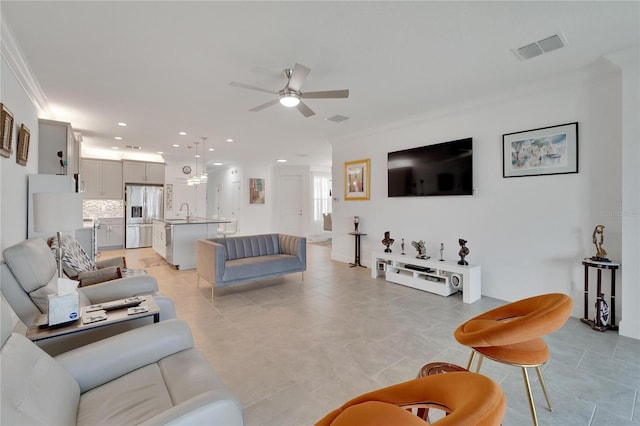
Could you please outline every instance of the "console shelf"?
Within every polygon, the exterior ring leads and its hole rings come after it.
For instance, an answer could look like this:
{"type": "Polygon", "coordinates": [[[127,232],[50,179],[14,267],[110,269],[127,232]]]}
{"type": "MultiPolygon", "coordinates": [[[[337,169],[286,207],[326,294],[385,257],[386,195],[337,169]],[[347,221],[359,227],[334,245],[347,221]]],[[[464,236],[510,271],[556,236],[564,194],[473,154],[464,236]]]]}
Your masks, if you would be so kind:
{"type": "Polygon", "coordinates": [[[376,278],[383,275],[387,281],[434,293],[445,297],[462,290],[464,303],[472,303],[481,298],[481,267],[477,265],[458,265],[457,262],[426,259],[420,259],[410,256],[379,252],[372,255],[372,277],[376,278]]]}

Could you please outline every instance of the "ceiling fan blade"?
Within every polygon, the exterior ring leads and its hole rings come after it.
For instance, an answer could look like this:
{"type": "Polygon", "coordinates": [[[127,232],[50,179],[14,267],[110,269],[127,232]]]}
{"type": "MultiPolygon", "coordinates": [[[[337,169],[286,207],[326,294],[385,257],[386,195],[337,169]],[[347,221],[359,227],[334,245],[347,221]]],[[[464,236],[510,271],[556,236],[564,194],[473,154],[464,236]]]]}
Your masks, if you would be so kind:
{"type": "Polygon", "coordinates": [[[278,92],[265,89],[250,85],[243,83],[233,81],[229,83],[232,86],[247,89],[259,91],[272,94],[278,94],[278,92]]]}
{"type": "Polygon", "coordinates": [[[295,107],[306,117],[311,117],[309,116],[315,115],[315,112],[310,109],[307,105],[302,102],[301,102],[295,107]]]}
{"type": "Polygon", "coordinates": [[[288,88],[296,91],[300,91],[302,84],[310,72],[310,69],[300,64],[296,63],[292,71],[291,77],[289,81],[288,88]]]}
{"type": "Polygon", "coordinates": [[[266,103],[253,108],[248,111],[256,112],[264,109],[270,106],[277,104],[279,101],[279,99],[275,99],[266,103]]]}
{"type": "Polygon", "coordinates": [[[349,89],[343,90],[321,91],[307,92],[303,92],[301,95],[302,98],[310,99],[313,98],[348,98],[349,94],[349,89]]]}

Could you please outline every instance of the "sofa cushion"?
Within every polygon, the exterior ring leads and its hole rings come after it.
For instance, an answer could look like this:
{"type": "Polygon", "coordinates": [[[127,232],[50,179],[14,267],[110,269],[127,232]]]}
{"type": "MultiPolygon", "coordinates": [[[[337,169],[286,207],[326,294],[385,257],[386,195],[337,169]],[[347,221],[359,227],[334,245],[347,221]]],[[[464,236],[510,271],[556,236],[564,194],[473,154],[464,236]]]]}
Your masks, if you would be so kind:
{"type": "Polygon", "coordinates": [[[244,236],[228,238],[220,238],[212,239],[213,242],[220,244],[226,249],[226,260],[231,260],[252,257],[279,254],[280,250],[278,234],[265,234],[261,235],[244,236]]]}
{"type": "Polygon", "coordinates": [[[8,425],[68,425],[75,424],[80,391],[77,383],[69,372],[24,336],[13,332],[2,348],[2,378],[1,382],[2,392],[2,415],[0,423],[8,425]]]}
{"type": "Polygon", "coordinates": [[[48,296],[51,294],[57,294],[57,275],[51,278],[48,284],[33,291],[29,293],[30,298],[42,313],[48,312],[48,296]]]}
{"type": "Polygon", "coordinates": [[[57,267],[55,259],[51,254],[49,248],[44,240],[35,238],[26,240],[13,246],[6,248],[3,252],[4,259],[9,268],[25,292],[29,293],[50,283],[51,278],[56,276],[57,271],[57,267]]]}
{"type": "Polygon", "coordinates": [[[126,375],[111,381],[101,386],[88,391],[81,395],[77,421],[77,425],[115,425],[138,424],[171,408],[172,402],[160,369],[158,364],[154,363],[136,370],[126,375]]]}
{"type": "Polygon", "coordinates": [[[274,274],[283,273],[300,267],[300,261],[296,256],[279,254],[268,255],[230,260],[226,262],[225,270],[223,280],[228,281],[243,280],[252,278],[254,279],[274,274]]]}

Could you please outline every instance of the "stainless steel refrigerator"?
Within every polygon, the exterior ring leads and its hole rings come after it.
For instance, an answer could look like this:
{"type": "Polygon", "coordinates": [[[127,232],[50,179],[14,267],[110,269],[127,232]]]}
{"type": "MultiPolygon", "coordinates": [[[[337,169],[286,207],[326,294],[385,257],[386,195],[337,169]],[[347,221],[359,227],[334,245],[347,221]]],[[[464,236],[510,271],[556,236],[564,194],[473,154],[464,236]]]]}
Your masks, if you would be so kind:
{"type": "Polygon", "coordinates": [[[126,220],[125,239],[125,248],[131,248],[148,247],[152,246],[152,227],[153,219],[163,219],[163,186],[157,186],[133,185],[127,185],[125,199],[126,220]]]}

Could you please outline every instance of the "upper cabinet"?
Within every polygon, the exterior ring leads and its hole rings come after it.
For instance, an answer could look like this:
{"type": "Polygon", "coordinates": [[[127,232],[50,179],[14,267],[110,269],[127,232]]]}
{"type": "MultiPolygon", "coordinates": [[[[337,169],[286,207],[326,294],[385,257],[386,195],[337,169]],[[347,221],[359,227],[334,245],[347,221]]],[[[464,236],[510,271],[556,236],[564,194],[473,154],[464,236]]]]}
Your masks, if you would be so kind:
{"type": "Polygon", "coordinates": [[[135,161],[122,161],[123,169],[124,183],[130,183],[151,184],[164,185],[165,177],[165,163],[150,163],[135,161]]]}
{"type": "Polygon", "coordinates": [[[89,159],[84,158],[81,162],[81,176],[82,182],[81,187],[84,199],[123,199],[123,167],[122,162],[109,160],[89,159]]]}
{"type": "Polygon", "coordinates": [[[75,136],[70,123],[43,119],[39,119],[38,146],[38,174],[47,174],[73,175],[79,172],[80,166],[80,142],[75,136]]]}

